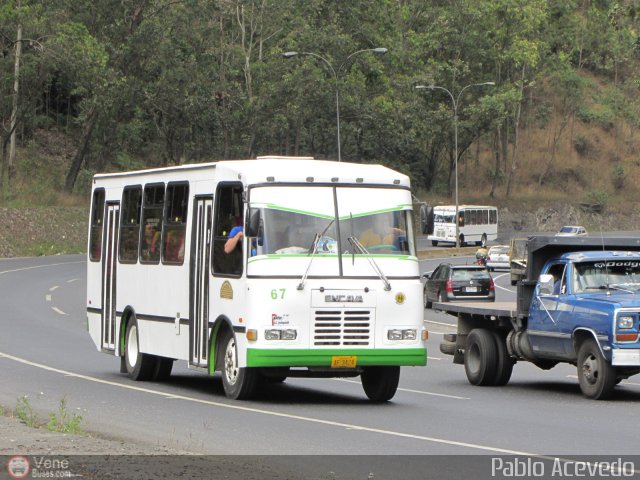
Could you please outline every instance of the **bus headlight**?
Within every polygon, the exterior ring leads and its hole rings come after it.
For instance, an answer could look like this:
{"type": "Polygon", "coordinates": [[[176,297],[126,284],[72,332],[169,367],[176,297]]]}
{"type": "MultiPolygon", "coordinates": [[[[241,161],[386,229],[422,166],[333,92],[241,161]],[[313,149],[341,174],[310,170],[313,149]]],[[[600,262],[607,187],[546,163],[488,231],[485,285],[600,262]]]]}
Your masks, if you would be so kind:
{"type": "Polygon", "coordinates": [[[296,340],[297,336],[297,330],[293,329],[286,329],[282,330],[278,329],[266,329],[265,332],[265,340],[296,340]]]}
{"type": "Polygon", "coordinates": [[[396,341],[405,340],[416,340],[417,336],[417,329],[389,329],[387,335],[388,340],[396,341]]]}
{"type": "Polygon", "coordinates": [[[634,327],[634,317],[632,316],[626,315],[622,315],[617,317],[617,328],[620,329],[630,329],[634,327]]]}
{"type": "Polygon", "coordinates": [[[402,330],[396,329],[392,329],[394,330],[389,330],[387,336],[389,340],[402,340],[402,330]]]}
{"type": "Polygon", "coordinates": [[[277,329],[268,329],[270,330],[265,330],[265,340],[280,340],[281,336],[281,331],[277,329]]]}
{"type": "Polygon", "coordinates": [[[405,340],[416,340],[417,336],[417,332],[416,329],[405,329],[407,330],[403,330],[402,339],[405,340]]]}
{"type": "Polygon", "coordinates": [[[294,329],[286,329],[281,331],[281,339],[284,340],[296,340],[297,336],[297,331],[294,329]]]}

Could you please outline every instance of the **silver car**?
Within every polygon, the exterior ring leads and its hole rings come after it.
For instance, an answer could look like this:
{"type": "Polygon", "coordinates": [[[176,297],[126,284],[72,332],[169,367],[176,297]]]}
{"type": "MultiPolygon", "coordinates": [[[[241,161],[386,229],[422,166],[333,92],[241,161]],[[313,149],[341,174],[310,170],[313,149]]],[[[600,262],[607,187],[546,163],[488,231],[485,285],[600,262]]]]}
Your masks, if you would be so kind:
{"type": "Polygon", "coordinates": [[[486,266],[489,271],[492,271],[496,269],[510,269],[509,246],[505,245],[497,245],[489,248],[486,260],[486,266]]]}
{"type": "Polygon", "coordinates": [[[560,228],[560,229],[556,236],[586,236],[587,232],[585,228],[581,226],[571,226],[567,225],[560,228]]]}

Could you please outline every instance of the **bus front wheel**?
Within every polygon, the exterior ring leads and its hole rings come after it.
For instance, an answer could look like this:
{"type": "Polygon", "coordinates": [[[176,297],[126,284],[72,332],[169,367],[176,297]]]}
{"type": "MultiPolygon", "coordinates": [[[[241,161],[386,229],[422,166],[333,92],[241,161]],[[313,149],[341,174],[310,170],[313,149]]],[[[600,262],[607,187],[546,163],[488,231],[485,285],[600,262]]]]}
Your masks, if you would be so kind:
{"type": "Polygon", "coordinates": [[[391,399],[396,393],[399,382],[400,370],[400,366],[379,366],[375,367],[365,367],[361,375],[362,386],[368,398],[374,402],[385,402],[391,399]]]}
{"type": "Polygon", "coordinates": [[[257,369],[238,366],[238,359],[236,339],[233,333],[227,330],[223,336],[220,343],[222,356],[221,366],[222,380],[225,395],[229,398],[239,400],[249,399],[253,396],[257,388],[259,380],[259,373],[257,369]]]}
{"type": "Polygon", "coordinates": [[[141,353],[139,349],[139,332],[136,319],[133,317],[128,321],[125,336],[125,363],[127,372],[130,378],[137,381],[149,380],[154,374],[157,360],[155,356],[148,354],[141,353]]]}

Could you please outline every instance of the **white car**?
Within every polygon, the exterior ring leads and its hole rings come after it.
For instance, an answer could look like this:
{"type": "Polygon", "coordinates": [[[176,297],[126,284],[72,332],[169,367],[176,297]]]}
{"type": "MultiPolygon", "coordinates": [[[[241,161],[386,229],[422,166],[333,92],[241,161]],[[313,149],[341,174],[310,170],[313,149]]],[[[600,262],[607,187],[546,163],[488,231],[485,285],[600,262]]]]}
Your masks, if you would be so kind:
{"type": "Polygon", "coordinates": [[[507,245],[496,245],[489,248],[486,260],[486,266],[489,271],[492,271],[496,269],[510,269],[510,264],[509,251],[510,247],[507,245]]]}
{"type": "Polygon", "coordinates": [[[586,236],[587,232],[585,228],[581,226],[562,226],[556,236],[586,236]]]}

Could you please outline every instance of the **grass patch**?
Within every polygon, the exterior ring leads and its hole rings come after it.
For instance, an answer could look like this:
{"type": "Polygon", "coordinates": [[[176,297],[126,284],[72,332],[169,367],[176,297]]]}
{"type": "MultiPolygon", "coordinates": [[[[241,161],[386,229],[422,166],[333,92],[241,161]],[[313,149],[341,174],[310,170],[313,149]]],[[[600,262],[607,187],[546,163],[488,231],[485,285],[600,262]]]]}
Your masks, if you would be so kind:
{"type": "Polygon", "coordinates": [[[52,432],[78,434],[83,433],[81,427],[83,416],[76,413],[70,414],[68,410],[66,398],[63,397],[60,401],[59,405],[58,412],[49,414],[49,421],[47,425],[47,429],[52,432]]]}
{"type": "Polygon", "coordinates": [[[27,396],[18,397],[15,412],[16,417],[23,423],[29,427],[35,428],[38,426],[37,417],[33,410],[33,409],[27,396]]]}

